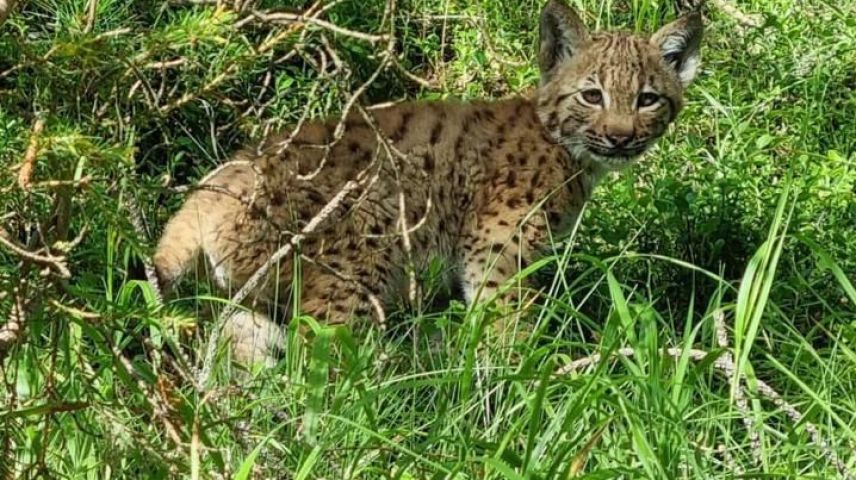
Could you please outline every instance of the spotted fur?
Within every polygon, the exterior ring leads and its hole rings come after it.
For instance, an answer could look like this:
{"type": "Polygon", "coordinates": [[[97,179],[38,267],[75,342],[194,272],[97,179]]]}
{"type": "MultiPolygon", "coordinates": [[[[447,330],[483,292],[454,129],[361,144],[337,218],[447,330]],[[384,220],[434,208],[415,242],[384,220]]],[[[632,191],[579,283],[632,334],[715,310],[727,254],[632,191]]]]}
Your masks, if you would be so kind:
{"type": "Polygon", "coordinates": [[[311,122],[238,153],[233,160],[206,177],[166,227],[153,260],[162,282],[172,285],[201,252],[208,261],[217,283],[225,289],[241,286],[284,243],[300,230],[352,179],[361,183],[300,246],[301,258],[285,258],[248,303],[284,306],[295,296],[290,290],[297,271],[301,279],[299,296],[301,310],[327,322],[345,322],[355,316],[375,316],[373,299],[387,300],[401,290],[401,280],[410,266],[420,267],[430,256],[441,255],[452,263],[468,302],[490,298],[536,255],[548,236],[571,226],[602,172],[628,165],[659,138],[681,109],[683,91],[697,71],[701,25],[698,13],[676,20],[649,38],[620,32],[588,32],[575,12],[557,0],[550,1],[541,14],[539,63],[542,82],[533,97],[470,103],[450,102],[406,103],[370,112],[370,116],[354,113],[344,120],[344,134],[336,140],[337,119],[311,122]],[[408,225],[407,239],[402,233],[402,225],[408,225]]]}

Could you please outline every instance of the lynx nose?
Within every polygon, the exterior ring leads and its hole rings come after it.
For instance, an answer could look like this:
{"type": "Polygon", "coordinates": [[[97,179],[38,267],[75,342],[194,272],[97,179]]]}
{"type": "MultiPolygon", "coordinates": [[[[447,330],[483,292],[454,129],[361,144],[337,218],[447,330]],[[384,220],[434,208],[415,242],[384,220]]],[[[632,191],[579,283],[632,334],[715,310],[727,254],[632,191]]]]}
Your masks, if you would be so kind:
{"type": "Polygon", "coordinates": [[[604,123],[602,132],[605,139],[611,146],[611,148],[625,148],[635,136],[635,131],[633,117],[626,115],[620,115],[616,114],[607,118],[604,123]]]}
{"type": "Polygon", "coordinates": [[[621,148],[627,145],[633,137],[632,133],[627,134],[619,133],[606,134],[606,138],[614,148],[621,148]]]}

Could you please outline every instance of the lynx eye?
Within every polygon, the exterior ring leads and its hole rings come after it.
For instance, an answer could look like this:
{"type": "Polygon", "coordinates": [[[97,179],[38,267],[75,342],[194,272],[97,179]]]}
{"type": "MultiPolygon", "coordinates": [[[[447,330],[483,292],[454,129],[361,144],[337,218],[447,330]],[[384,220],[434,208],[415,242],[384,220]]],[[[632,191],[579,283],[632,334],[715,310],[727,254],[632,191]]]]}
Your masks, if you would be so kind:
{"type": "Polygon", "coordinates": [[[586,89],[581,92],[582,97],[584,101],[590,104],[595,105],[601,105],[603,100],[603,95],[601,91],[597,89],[586,89]]]}
{"type": "Polygon", "coordinates": [[[660,98],[660,95],[650,92],[644,92],[639,95],[637,100],[638,108],[642,108],[651,106],[659,102],[660,98]]]}

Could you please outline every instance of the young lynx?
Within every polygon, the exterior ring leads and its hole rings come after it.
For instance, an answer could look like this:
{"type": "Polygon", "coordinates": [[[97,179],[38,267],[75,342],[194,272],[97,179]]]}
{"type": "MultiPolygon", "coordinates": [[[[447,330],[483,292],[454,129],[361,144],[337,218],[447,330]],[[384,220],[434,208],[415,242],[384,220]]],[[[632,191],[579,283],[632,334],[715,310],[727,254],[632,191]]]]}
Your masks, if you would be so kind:
{"type": "MultiPolygon", "coordinates": [[[[539,64],[542,80],[533,97],[471,103],[441,102],[402,104],[366,113],[350,113],[337,133],[338,120],[310,122],[236,154],[235,159],[208,176],[167,225],[153,259],[162,284],[170,285],[203,253],[220,288],[240,287],[280,246],[290,241],[352,180],[358,184],[300,244],[299,254],[282,260],[247,305],[256,310],[286,305],[294,295],[287,289],[300,271],[300,310],[328,322],[346,322],[353,316],[377,315],[377,305],[401,290],[404,269],[439,254],[454,265],[467,302],[490,298],[535,255],[548,235],[571,225],[602,173],[629,165],[662,135],[681,109],[683,91],[697,72],[702,25],[697,12],[681,18],[648,37],[625,33],[589,32],[574,11],[557,0],[551,0],[541,13],[539,64]]],[[[260,313],[243,313],[228,326],[236,341],[235,355],[242,359],[265,352],[265,343],[251,338],[259,333],[277,342],[278,328],[260,313]]]]}

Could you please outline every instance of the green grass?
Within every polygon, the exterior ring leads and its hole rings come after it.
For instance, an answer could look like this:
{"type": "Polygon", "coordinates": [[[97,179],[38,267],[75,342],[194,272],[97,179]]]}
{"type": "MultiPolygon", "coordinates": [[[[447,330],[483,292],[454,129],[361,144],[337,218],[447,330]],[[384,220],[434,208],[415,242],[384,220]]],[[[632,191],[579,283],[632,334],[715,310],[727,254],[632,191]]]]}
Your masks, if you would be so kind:
{"type": "MultiPolygon", "coordinates": [[[[733,5],[762,19],[761,27],[741,27],[732,17],[710,7],[703,53],[704,65],[677,125],[645,161],[600,186],[572,241],[561,243],[539,270],[550,298],[534,312],[535,333],[511,347],[487,341],[486,325],[500,314],[488,305],[468,309],[456,302],[438,312],[394,314],[391,330],[331,328],[304,318],[290,324],[286,351],[277,366],[237,376],[222,349],[210,388],[202,392],[177,372],[197,366],[210,330],[205,319],[224,302],[190,280],[166,306],[158,306],[143,278],[141,263],[152,241],[134,230],[125,204],[134,197],[153,237],[183,198],[168,187],[191,184],[247,140],[260,137],[264,124],[284,124],[341,109],[347,93],[372,75],[384,46],[326,33],[346,68],[323,75],[311,63],[323,46],[320,30],[273,39],[282,28],[256,24],[234,27],[243,15],[215,7],[157,0],[99,0],[91,30],[86,0],[31,0],[0,27],[0,169],[0,224],[19,244],[39,246],[85,234],[69,255],[70,279],[47,277],[0,245],[0,327],[9,316],[20,280],[27,279],[27,295],[42,299],[28,307],[26,335],[0,360],[0,478],[394,478],[398,479],[735,478],[827,479],[840,477],[809,425],[851,472],[856,470],[856,185],[856,4],[852,1],[734,0],[733,5]],[[89,179],[84,187],[18,187],[16,166],[22,161],[36,116],[45,120],[33,181],[89,179]],[[716,366],[730,354],[748,388],[747,409],[740,410],[738,384],[716,366]],[[782,407],[762,397],[762,381],[805,417],[795,424],[782,407]],[[596,353],[607,359],[566,374],[555,374],[562,366],[596,353]],[[667,347],[713,352],[702,361],[663,354],[667,347]],[[714,326],[716,315],[724,315],[731,348],[720,349],[714,326]],[[297,334],[298,322],[315,332],[307,342],[297,334]]],[[[401,98],[496,98],[526,91],[538,83],[534,60],[535,24],[541,1],[413,0],[401,3],[394,19],[400,68],[389,68],[366,90],[366,104],[401,98]],[[430,89],[404,76],[403,69],[428,80],[430,89]]],[[[582,0],[575,2],[590,25],[651,30],[673,16],[669,1],[582,0]]],[[[374,33],[381,28],[384,2],[345,0],[325,17],[348,29],[374,33]]],[[[310,2],[261,0],[256,7],[307,7],[310,2]]]]}

